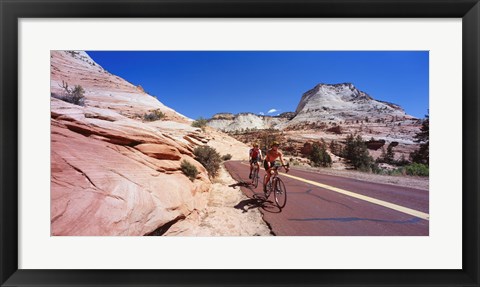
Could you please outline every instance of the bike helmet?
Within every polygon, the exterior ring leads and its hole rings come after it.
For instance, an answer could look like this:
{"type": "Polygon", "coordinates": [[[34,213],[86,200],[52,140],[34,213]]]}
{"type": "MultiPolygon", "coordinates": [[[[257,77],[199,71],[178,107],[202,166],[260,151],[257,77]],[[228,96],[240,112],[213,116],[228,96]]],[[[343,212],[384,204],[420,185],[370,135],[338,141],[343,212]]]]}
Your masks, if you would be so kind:
{"type": "Polygon", "coordinates": [[[270,146],[271,147],[276,146],[274,145],[279,146],[280,145],[278,141],[273,141],[270,146]]]}
{"type": "Polygon", "coordinates": [[[258,143],[254,142],[253,145],[253,147],[258,147],[260,145],[258,143]]]}

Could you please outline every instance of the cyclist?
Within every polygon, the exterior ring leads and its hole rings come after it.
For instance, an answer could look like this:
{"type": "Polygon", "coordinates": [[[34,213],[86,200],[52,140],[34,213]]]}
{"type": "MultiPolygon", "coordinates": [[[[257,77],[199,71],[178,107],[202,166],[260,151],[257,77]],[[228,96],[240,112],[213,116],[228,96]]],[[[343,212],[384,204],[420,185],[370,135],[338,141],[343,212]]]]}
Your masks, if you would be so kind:
{"type": "Polygon", "coordinates": [[[279,158],[281,163],[285,168],[288,173],[289,168],[285,164],[283,158],[283,154],[278,150],[279,144],[276,140],[271,143],[271,147],[266,153],[266,155],[264,161],[264,167],[267,173],[266,174],[266,179],[263,188],[265,193],[266,191],[266,187],[270,179],[271,175],[271,169],[274,165],[276,159],[279,158]]]}
{"type": "Polygon", "coordinates": [[[259,147],[258,143],[253,143],[253,147],[250,149],[249,153],[250,171],[249,178],[252,179],[252,173],[254,163],[259,169],[259,165],[258,162],[261,161],[262,157],[262,153],[259,147]]]}

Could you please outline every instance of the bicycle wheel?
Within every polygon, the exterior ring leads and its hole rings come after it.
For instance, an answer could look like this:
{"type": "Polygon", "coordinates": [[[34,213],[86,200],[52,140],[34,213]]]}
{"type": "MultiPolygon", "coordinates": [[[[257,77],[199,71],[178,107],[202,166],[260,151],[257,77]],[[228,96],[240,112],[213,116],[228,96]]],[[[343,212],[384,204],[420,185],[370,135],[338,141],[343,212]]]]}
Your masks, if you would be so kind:
{"type": "Polygon", "coordinates": [[[255,167],[253,177],[253,184],[254,188],[257,188],[258,184],[258,177],[259,179],[258,172],[259,171],[258,167],[255,167]]]}
{"type": "MultiPolygon", "coordinates": [[[[269,196],[271,192],[272,188],[272,183],[271,185],[272,180],[270,180],[267,185],[265,190],[264,188],[264,192],[265,198],[266,200],[269,196]]],[[[263,187],[265,187],[265,184],[267,175],[264,175],[263,182],[263,187]]]]}
{"type": "Polygon", "coordinates": [[[279,208],[283,208],[285,206],[287,198],[287,193],[286,188],[283,182],[280,178],[275,178],[274,187],[274,195],[275,201],[277,205],[279,208]]]}

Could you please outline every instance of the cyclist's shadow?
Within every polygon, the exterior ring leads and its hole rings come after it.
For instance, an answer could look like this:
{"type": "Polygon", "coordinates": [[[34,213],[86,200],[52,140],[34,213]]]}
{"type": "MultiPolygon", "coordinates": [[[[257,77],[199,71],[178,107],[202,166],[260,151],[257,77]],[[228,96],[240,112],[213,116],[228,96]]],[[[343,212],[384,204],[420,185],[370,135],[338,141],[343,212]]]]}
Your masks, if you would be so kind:
{"type": "Polygon", "coordinates": [[[242,181],[240,181],[234,184],[229,185],[227,186],[232,187],[234,188],[238,186],[243,187],[250,187],[251,185],[250,183],[242,181]]]}
{"type": "Polygon", "coordinates": [[[235,205],[234,208],[239,209],[241,209],[243,213],[249,212],[248,211],[248,210],[256,208],[260,208],[265,211],[273,213],[277,213],[281,212],[281,209],[276,206],[272,201],[266,200],[264,196],[258,194],[254,194],[253,197],[242,201],[235,205]]]}

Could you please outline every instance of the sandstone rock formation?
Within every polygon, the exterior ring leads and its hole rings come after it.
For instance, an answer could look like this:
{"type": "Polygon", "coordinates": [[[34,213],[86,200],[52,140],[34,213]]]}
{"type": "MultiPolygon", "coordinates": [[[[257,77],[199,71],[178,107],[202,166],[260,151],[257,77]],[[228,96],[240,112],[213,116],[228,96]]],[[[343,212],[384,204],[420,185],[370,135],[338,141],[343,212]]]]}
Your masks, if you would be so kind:
{"type": "Polygon", "coordinates": [[[201,164],[194,159],[193,151],[196,146],[206,144],[215,145],[239,159],[248,156],[248,147],[225,135],[214,131],[204,131],[191,127],[191,120],[169,108],[136,86],[106,71],[91,59],[84,51],[52,51],[51,57],[51,235],[148,235],[159,231],[172,224],[204,209],[207,203],[211,182],[206,171],[201,164]],[[71,86],[81,85],[85,92],[85,106],[76,105],[56,98],[63,92],[62,83],[67,83],[71,86]],[[181,170],[181,163],[184,159],[197,167],[199,174],[192,182],[181,170]],[[143,120],[143,116],[153,110],[159,110],[166,116],[161,120],[149,122],[143,120]]]}
{"type": "MultiPolygon", "coordinates": [[[[398,105],[378,100],[359,90],[352,83],[344,83],[340,84],[319,84],[302,95],[295,112],[284,113],[276,117],[268,116],[262,116],[249,113],[234,114],[224,113],[217,114],[209,120],[208,125],[217,129],[225,131],[245,142],[250,142],[261,135],[260,130],[276,130],[281,134],[281,141],[298,142],[293,146],[298,153],[304,143],[318,141],[322,139],[328,142],[333,141],[341,142],[350,134],[360,134],[365,141],[373,140],[377,144],[369,144],[370,148],[375,151],[386,143],[397,143],[396,147],[397,157],[404,156],[408,159],[409,153],[419,146],[413,140],[421,125],[421,121],[409,115],[398,105]]],[[[374,157],[378,156],[375,152],[371,152],[374,157]]]]}
{"type": "Polygon", "coordinates": [[[258,115],[251,113],[241,113],[236,115],[225,113],[221,113],[213,116],[208,122],[208,126],[220,130],[228,132],[235,131],[258,129],[264,129],[279,128],[288,121],[288,117],[279,117],[281,116],[274,117],[270,116],[258,115]]]}
{"type": "Polygon", "coordinates": [[[296,109],[296,116],[288,125],[295,125],[299,123],[306,123],[322,121],[327,122],[353,121],[369,119],[371,121],[394,118],[406,120],[414,118],[406,114],[400,106],[390,103],[375,100],[367,94],[358,90],[352,83],[344,83],[342,84],[319,84],[312,89],[304,93],[296,109]]]}

